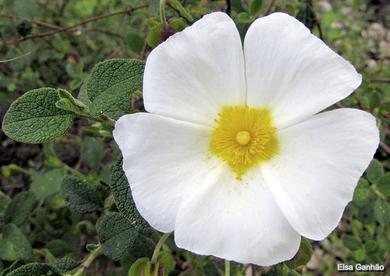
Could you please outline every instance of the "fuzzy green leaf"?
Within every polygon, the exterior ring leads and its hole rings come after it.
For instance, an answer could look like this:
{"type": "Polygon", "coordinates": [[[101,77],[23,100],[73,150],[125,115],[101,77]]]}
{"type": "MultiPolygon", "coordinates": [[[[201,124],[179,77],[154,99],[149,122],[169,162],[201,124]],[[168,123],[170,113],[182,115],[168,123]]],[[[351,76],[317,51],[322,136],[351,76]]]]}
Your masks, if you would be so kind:
{"type": "Polygon", "coordinates": [[[104,113],[116,119],[122,115],[130,112],[131,108],[131,95],[137,90],[141,88],[144,66],[144,62],[139,60],[111,59],[97,64],[93,69],[87,81],[87,92],[88,96],[91,101],[90,110],[92,115],[99,116],[104,113]]]}
{"type": "Polygon", "coordinates": [[[128,220],[137,222],[140,224],[148,225],[141,216],[136,208],[135,204],[133,200],[129,184],[122,168],[122,160],[121,158],[115,162],[112,168],[111,180],[110,185],[111,191],[114,197],[116,205],[118,209],[128,220]]]}
{"type": "Polygon", "coordinates": [[[7,224],[3,226],[1,230],[0,247],[0,259],[8,261],[22,260],[26,260],[32,257],[32,248],[30,243],[26,237],[23,233],[16,225],[11,223],[12,224],[7,224]]]}
{"type": "Polygon", "coordinates": [[[58,259],[56,260],[52,263],[51,264],[55,269],[61,273],[64,273],[70,271],[74,269],[80,265],[80,262],[68,257],[63,257],[65,258],[58,259]]]}
{"type": "Polygon", "coordinates": [[[143,227],[136,222],[130,222],[125,216],[120,213],[110,213],[100,219],[97,225],[97,230],[100,242],[102,246],[104,254],[115,260],[119,260],[123,255],[129,252],[133,248],[139,244],[137,242],[144,240],[146,244],[146,242],[144,234],[146,234],[143,227]]]}
{"type": "Polygon", "coordinates": [[[70,93],[65,90],[61,89],[58,89],[58,95],[60,99],[55,104],[57,108],[74,113],[79,115],[83,115],[89,112],[89,109],[83,102],[79,100],[74,98],[70,93]]]}
{"type": "Polygon", "coordinates": [[[104,143],[99,139],[92,137],[87,136],[83,140],[81,144],[80,153],[80,157],[85,163],[89,168],[97,168],[101,162],[104,156],[104,143]]]}
{"type": "Polygon", "coordinates": [[[7,276],[27,276],[25,275],[32,276],[45,276],[43,275],[52,276],[60,276],[61,274],[53,267],[48,264],[42,263],[31,263],[24,265],[14,270],[7,274],[7,276]]]}
{"type": "Polygon", "coordinates": [[[4,217],[4,221],[7,223],[13,223],[17,225],[21,225],[26,222],[31,213],[32,209],[33,209],[36,202],[36,197],[32,192],[26,191],[18,194],[13,198],[11,202],[8,206],[5,212],[4,217]]]}
{"type": "Polygon", "coordinates": [[[73,176],[66,176],[63,181],[61,187],[61,191],[69,207],[73,212],[81,214],[100,210],[102,207],[102,203],[96,193],[96,189],[85,181],[73,176]]]}
{"type": "Polygon", "coordinates": [[[55,193],[60,191],[61,184],[65,175],[64,169],[55,169],[42,174],[36,173],[31,176],[32,181],[30,191],[34,193],[37,199],[43,199],[55,193]]]}
{"type": "Polygon", "coordinates": [[[53,140],[57,137],[62,135],[71,127],[73,120],[73,115],[71,112],[59,109],[55,105],[59,98],[57,89],[49,88],[41,88],[29,91],[17,99],[10,107],[4,117],[2,128],[6,135],[15,140],[26,143],[41,143],[53,140]]]}

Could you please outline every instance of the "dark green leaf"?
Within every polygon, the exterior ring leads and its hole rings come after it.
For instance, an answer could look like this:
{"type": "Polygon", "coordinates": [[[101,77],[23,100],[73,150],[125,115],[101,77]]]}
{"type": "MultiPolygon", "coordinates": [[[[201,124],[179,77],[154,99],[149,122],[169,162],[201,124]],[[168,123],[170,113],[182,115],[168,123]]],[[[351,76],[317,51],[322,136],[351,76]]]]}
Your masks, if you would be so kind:
{"type": "Polygon", "coordinates": [[[368,181],[363,178],[362,177],[359,181],[357,186],[354,192],[353,199],[354,202],[359,202],[363,201],[367,199],[370,193],[370,186],[368,182],[368,181]]]}
{"type": "Polygon", "coordinates": [[[86,213],[95,211],[99,211],[102,207],[102,203],[96,193],[96,189],[85,181],[83,181],[76,177],[72,176],[66,176],[63,181],[61,187],[61,191],[69,207],[73,212],[78,213],[86,213]]]}
{"type": "Polygon", "coordinates": [[[374,215],[377,221],[382,224],[384,225],[388,225],[390,222],[390,204],[387,202],[381,199],[377,199],[375,203],[374,204],[374,215]]]}
{"type": "Polygon", "coordinates": [[[57,137],[65,133],[70,127],[73,121],[73,114],[64,110],[58,109],[55,105],[59,98],[57,90],[52,88],[41,88],[39,89],[31,90],[20,97],[11,105],[4,117],[2,128],[6,135],[15,140],[26,143],[41,143],[53,140],[57,137]]]}
{"type": "Polygon", "coordinates": [[[14,224],[5,224],[1,230],[2,236],[0,239],[0,259],[9,261],[22,260],[26,260],[31,258],[32,254],[32,248],[30,243],[20,229],[14,224]]]}
{"type": "Polygon", "coordinates": [[[387,173],[381,177],[379,179],[377,183],[377,188],[381,193],[387,197],[389,197],[390,195],[390,174],[389,172],[387,173]]]}
{"type": "Polygon", "coordinates": [[[297,254],[296,254],[292,260],[286,262],[286,265],[291,268],[294,269],[300,266],[302,266],[309,262],[310,259],[313,253],[312,248],[310,241],[302,237],[301,240],[300,247],[297,254]]]}
{"type": "Polygon", "coordinates": [[[48,264],[40,263],[30,263],[25,265],[24,265],[14,270],[7,274],[7,276],[27,276],[25,275],[32,276],[61,276],[61,274],[56,271],[56,269],[48,264]]]}
{"type": "Polygon", "coordinates": [[[132,197],[130,187],[126,177],[122,168],[122,159],[118,159],[112,168],[112,171],[110,187],[115,200],[116,205],[118,209],[128,220],[136,222],[140,224],[148,225],[141,216],[136,208],[135,204],[132,197]]]}
{"type": "Polygon", "coordinates": [[[130,112],[131,108],[131,97],[133,93],[141,88],[144,66],[144,62],[139,60],[113,59],[111,60],[107,60],[96,65],[93,69],[87,83],[87,94],[92,103],[90,106],[91,114],[95,116],[99,116],[104,113],[114,118],[115,119],[122,115],[130,112]]]}
{"type": "Polygon", "coordinates": [[[137,33],[135,32],[129,32],[126,37],[129,47],[134,53],[139,54],[140,54],[144,46],[144,38],[137,33]]]}
{"type": "Polygon", "coordinates": [[[367,177],[367,179],[371,182],[375,182],[384,175],[384,170],[383,166],[378,160],[374,159],[373,159],[370,164],[365,173],[367,177]]]}
{"type": "Polygon", "coordinates": [[[4,219],[6,223],[13,223],[17,225],[21,225],[26,222],[31,213],[32,209],[33,209],[36,202],[35,196],[32,192],[26,191],[27,192],[22,192],[16,195],[8,206],[5,212],[4,219]]]}
{"type": "Polygon", "coordinates": [[[360,241],[354,236],[350,235],[345,235],[343,239],[344,246],[351,250],[355,250],[359,249],[362,245],[360,241]]]}
{"type": "Polygon", "coordinates": [[[136,222],[131,222],[123,215],[119,213],[110,213],[100,219],[97,225],[97,230],[100,242],[102,246],[104,254],[115,260],[119,260],[123,255],[127,253],[133,248],[138,244],[136,243],[144,239],[144,229],[141,225],[136,222]]]}
{"type": "Polygon", "coordinates": [[[52,265],[58,272],[63,273],[68,272],[74,269],[80,265],[80,262],[68,257],[63,257],[65,258],[58,259],[51,263],[51,267],[52,265]]]}

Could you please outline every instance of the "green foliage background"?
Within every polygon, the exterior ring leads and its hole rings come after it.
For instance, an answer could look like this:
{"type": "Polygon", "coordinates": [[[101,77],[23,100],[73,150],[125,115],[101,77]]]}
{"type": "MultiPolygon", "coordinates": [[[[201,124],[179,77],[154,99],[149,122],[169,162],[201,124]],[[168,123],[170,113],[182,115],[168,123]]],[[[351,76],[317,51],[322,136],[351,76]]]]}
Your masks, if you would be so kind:
{"type": "Polygon", "coordinates": [[[251,22],[257,17],[275,11],[283,11],[295,16],[335,50],[351,62],[363,76],[363,83],[351,96],[332,107],[356,107],[376,115],[381,133],[381,144],[370,166],[359,182],[352,201],[348,206],[338,227],[328,238],[320,242],[303,241],[298,255],[291,261],[270,268],[232,263],[231,275],[253,275],[334,275],[338,263],[375,263],[389,265],[390,179],[390,127],[390,3],[385,0],[291,0],[174,1],[168,0],[165,9],[167,24],[162,25],[159,15],[159,1],[127,0],[0,0],[0,117],[4,121],[0,137],[0,275],[141,275],[141,271],[161,275],[224,275],[223,260],[195,255],[176,248],[171,237],[162,236],[147,225],[134,206],[128,184],[121,168],[121,157],[111,135],[113,120],[125,113],[143,111],[141,87],[143,62],[151,50],[170,35],[182,29],[206,13],[219,10],[230,12],[243,36],[251,22]],[[38,113],[25,113],[22,121],[11,112],[4,116],[11,103],[20,96],[10,110],[19,110],[28,101],[38,113]],[[52,108],[39,110],[39,102],[48,104],[52,108]],[[7,137],[3,131],[16,140],[31,144],[17,142],[7,137]],[[55,87],[31,91],[41,87],[55,87]],[[167,241],[159,248],[165,237],[167,241]]]}

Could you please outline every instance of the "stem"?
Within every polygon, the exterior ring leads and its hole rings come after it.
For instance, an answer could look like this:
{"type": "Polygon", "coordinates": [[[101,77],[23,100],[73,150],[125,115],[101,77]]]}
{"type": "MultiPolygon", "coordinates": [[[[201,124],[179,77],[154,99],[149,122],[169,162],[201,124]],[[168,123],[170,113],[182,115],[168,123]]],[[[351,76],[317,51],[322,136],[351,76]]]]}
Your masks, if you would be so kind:
{"type": "Polygon", "coordinates": [[[226,276],[230,276],[230,262],[229,260],[225,260],[225,271],[224,275],[226,276]]]}
{"type": "Polygon", "coordinates": [[[170,0],[170,2],[176,9],[180,16],[181,16],[190,23],[192,23],[194,20],[192,16],[178,0],[170,0]]]}
{"type": "Polygon", "coordinates": [[[85,270],[88,269],[88,268],[97,257],[101,254],[102,250],[102,248],[100,244],[96,248],[96,249],[92,251],[82,264],[80,265],[81,267],[77,270],[73,276],[80,276],[84,275],[85,270]]]}
{"type": "Polygon", "coordinates": [[[167,24],[165,13],[165,8],[166,0],[160,0],[159,10],[160,16],[160,20],[163,25],[166,26],[167,24]]]}
{"type": "Polygon", "coordinates": [[[162,246],[163,246],[168,237],[169,237],[170,233],[166,233],[162,235],[155,248],[152,256],[151,263],[154,264],[157,262],[158,255],[162,246]]]}

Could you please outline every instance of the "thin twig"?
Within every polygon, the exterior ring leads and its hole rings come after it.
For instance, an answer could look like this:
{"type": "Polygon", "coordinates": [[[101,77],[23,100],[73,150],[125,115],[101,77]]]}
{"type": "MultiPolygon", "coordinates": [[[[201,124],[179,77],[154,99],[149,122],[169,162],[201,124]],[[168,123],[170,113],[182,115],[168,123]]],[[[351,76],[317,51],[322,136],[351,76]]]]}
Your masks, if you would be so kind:
{"type": "Polygon", "coordinates": [[[73,25],[49,32],[29,35],[18,39],[4,42],[5,45],[10,45],[14,44],[28,40],[37,38],[41,38],[51,36],[60,33],[73,31],[76,28],[85,25],[85,24],[101,20],[110,17],[122,14],[130,13],[143,8],[147,7],[149,5],[140,5],[142,6],[135,7],[131,7],[127,9],[120,11],[114,12],[109,14],[98,16],[91,18],[85,20],[73,25]]]}
{"type": "Polygon", "coordinates": [[[13,14],[0,14],[0,17],[5,17],[16,20],[23,20],[28,21],[37,25],[45,27],[56,30],[61,30],[62,28],[62,27],[45,22],[44,21],[36,20],[24,17],[13,14]]]}
{"type": "Polygon", "coordinates": [[[370,82],[377,83],[390,83],[390,79],[374,79],[370,80],[370,82]]]}
{"type": "Polygon", "coordinates": [[[390,146],[389,146],[383,142],[380,142],[379,147],[380,145],[380,147],[386,154],[390,155],[390,146]]]}
{"type": "Polygon", "coordinates": [[[231,12],[231,1],[229,0],[224,1],[226,2],[226,12],[229,16],[231,12]]]}
{"type": "Polygon", "coordinates": [[[269,4],[263,15],[264,16],[265,16],[271,13],[272,9],[276,2],[276,0],[272,0],[269,4]]]}

